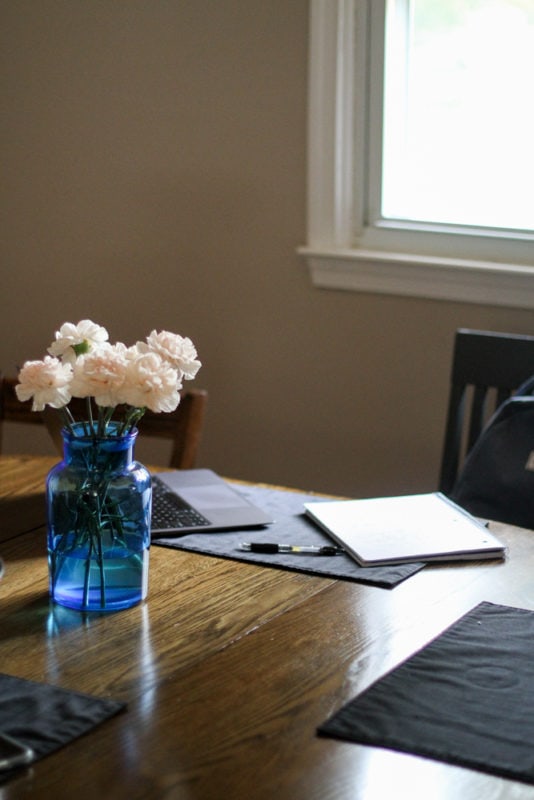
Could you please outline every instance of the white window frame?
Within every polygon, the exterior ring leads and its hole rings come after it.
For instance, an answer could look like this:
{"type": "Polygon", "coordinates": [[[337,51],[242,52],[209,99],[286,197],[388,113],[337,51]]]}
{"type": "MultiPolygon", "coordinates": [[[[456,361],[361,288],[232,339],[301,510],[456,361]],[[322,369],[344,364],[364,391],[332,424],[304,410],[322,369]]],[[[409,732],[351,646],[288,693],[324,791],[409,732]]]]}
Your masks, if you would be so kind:
{"type": "Polygon", "coordinates": [[[371,218],[373,194],[366,186],[376,184],[376,170],[381,168],[377,151],[367,147],[368,125],[380,126],[381,108],[368,88],[369,74],[382,74],[381,66],[372,62],[381,56],[367,45],[384,14],[384,0],[310,0],[309,106],[308,119],[308,171],[307,244],[297,249],[306,260],[313,285],[323,288],[390,294],[534,309],[534,236],[527,233],[505,234],[451,226],[445,229],[430,225],[402,224],[371,218]]]}

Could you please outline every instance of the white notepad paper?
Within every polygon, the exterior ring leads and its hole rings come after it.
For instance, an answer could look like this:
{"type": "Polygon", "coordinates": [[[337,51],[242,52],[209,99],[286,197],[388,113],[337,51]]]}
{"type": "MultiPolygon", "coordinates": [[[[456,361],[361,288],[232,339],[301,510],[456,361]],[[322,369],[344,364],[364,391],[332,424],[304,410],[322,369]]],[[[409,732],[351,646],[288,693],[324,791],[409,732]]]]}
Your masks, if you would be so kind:
{"type": "Polygon", "coordinates": [[[440,493],[435,493],[355,500],[315,502],[305,504],[306,513],[362,566],[369,566],[416,562],[502,558],[506,548],[490,533],[485,525],[440,493]]]}

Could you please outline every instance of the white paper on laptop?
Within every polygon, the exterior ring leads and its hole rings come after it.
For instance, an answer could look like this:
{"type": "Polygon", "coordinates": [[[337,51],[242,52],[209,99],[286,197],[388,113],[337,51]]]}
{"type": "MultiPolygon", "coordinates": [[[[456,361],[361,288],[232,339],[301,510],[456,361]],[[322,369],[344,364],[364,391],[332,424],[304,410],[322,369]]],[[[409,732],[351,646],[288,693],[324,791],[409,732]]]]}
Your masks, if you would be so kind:
{"type": "Polygon", "coordinates": [[[362,566],[382,565],[415,562],[500,558],[504,557],[505,547],[488,530],[485,525],[439,492],[424,494],[354,500],[332,501],[305,504],[306,514],[318,524],[362,566]]]}

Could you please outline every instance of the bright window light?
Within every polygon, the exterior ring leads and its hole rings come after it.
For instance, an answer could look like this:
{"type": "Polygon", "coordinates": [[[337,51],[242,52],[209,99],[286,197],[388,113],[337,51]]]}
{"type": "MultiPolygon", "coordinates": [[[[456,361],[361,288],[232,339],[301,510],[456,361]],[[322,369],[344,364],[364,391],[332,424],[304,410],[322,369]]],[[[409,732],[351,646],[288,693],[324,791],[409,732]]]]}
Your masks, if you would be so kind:
{"type": "Polygon", "coordinates": [[[384,219],[534,232],[534,108],[532,83],[534,72],[534,0],[387,0],[385,46],[384,113],[381,214],[384,219]]]}

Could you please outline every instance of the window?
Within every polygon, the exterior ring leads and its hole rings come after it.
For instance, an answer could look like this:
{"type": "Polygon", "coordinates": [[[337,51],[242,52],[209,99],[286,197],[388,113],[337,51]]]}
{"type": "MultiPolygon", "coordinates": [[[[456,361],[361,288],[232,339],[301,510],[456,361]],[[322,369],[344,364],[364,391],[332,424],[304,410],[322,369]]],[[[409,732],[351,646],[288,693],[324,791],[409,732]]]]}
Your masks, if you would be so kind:
{"type": "Polygon", "coordinates": [[[534,203],[531,196],[534,183],[534,161],[531,154],[534,125],[534,105],[530,100],[534,67],[534,4],[529,0],[459,0],[445,3],[431,0],[389,0],[386,7],[386,35],[383,104],[384,109],[381,212],[384,217],[487,228],[534,231],[534,203]]]}
{"type": "Polygon", "coordinates": [[[306,256],[314,285],[522,307],[534,308],[534,166],[528,150],[534,138],[534,116],[528,83],[534,68],[534,13],[529,0],[328,0],[311,0],[308,209],[308,244],[299,251],[306,256]]]}

